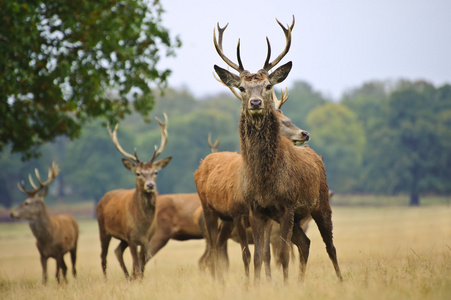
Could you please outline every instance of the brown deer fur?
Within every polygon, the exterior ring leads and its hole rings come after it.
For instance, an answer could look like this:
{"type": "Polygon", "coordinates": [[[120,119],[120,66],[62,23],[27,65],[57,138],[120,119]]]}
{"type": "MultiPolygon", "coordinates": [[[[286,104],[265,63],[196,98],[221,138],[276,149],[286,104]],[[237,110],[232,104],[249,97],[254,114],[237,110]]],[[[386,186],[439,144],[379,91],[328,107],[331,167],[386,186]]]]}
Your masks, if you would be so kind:
{"type": "Polygon", "coordinates": [[[144,162],[139,161],[135,153],[134,157],[127,153],[122,149],[117,141],[116,134],[117,128],[110,134],[118,150],[125,156],[133,161],[123,158],[122,161],[125,167],[135,174],[136,178],[136,188],[127,190],[123,189],[115,190],[106,193],[98,203],[96,211],[99,228],[99,232],[101,244],[101,264],[104,275],[106,276],[106,267],[107,263],[106,259],[110,241],[113,237],[121,241],[119,245],[115,250],[115,254],[126,277],[129,278],[129,274],[123,260],[123,253],[128,246],[130,248],[133,264],[133,279],[138,276],[143,277],[144,266],[148,256],[148,244],[151,237],[151,226],[156,210],[156,201],[158,194],[156,187],[156,176],[158,171],[165,167],[170,161],[172,157],[169,157],[155,161],[154,160],[162,151],[166,142],[166,131],[165,126],[157,119],[160,125],[162,132],[162,144],[160,148],[154,155],[150,161],[144,162]],[[141,248],[138,254],[138,247],[141,248]]]}
{"type": "Polygon", "coordinates": [[[264,68],[253,74],[244,69],[239,56],[239,45],[237,53],[239,65],[234,64],[222,52],[222,34],[225,29],[218,28],[220,34],[219,45],[214,37],[216,50],[226,63],[239,72],[239,76],[215,65],[215,71],[226,86],[237,88],[241,90],[242,104],[239,125],[240,144],[243,166],[233,175],[238,177],[237,181],[245,202],[250,211],[250,218],[255,244],[254,264],[255,282],[260,279],[261,268],[264,257],[269,256],[269,250],[264,241],[269,239],[267,228],[271,226],[270,218],[280,223],[280,237],[283,241],[280,257],[283,269],[284,280],[288,280],[289,246],[288,241],[292,240],[298,248],[300,256],[300,277],[303,277],[308,258],[310,241],[300,227],[300,221],[309,215],[315,220],[326,246],[327,252],[334,266],[337,276],[342,280],[332,236],[332,213],[328,198],[328,187],[324,165],[321,158],[309,147],[294,148],[290,141],[280,135],[278,122],[272,103],[273,86],[283,81],[287,76],[293,64],[289,62],[269,74],[269,70],[273,68],[288,52],[291,42],[291,31],[294,25],[294,17],[293,24],[287,28],[280,24],[286,37],[286,45],[284,50],[273,62],[269,63],[271,51],[268,40],[268,53],[264,68]]]}
{"type": "MultiPolygon", "coordinates": [[[[303,275],[307,261],[310,241],[300,227],[299,222],[310,214],[319,227],[322,236],[328,253],[336,269],[337,275],[341,278],[336,256],[336,251],[332,241],[332,231],[331,210],[328,199],[328,187],[324,165],[321,158],[309,147],[293,148],[290,141],[279,134],[279,124],[272,106],[272,100],[269,93],[264,87],[281,82],[286,76],[291,68],[291,62],[274,71],[270,76],[265,70],[259,70],[259,76],[251,76],[243,72],[240,78],[233,78],[228,71],[215,66],[218,75],[224,82],[234,86],[259,86],[254,93],[243,98],[243,102],[239,126],[240,143],[243,160],[243,167],[237,174],[241,183],[240,187],[245,201],[250,209],[251,221],[255,242],[254,264],[255,268],[255,280],[259,279],[263,257],[268,255],[264,243],[270,217],[281,224],[281,239],[286,242],[291,239],[298,247],[301,259],[301,267],[300,274],[303,275]],[[253,105],[252,100],[259,100],[258,105],[253,105]]],[[[288,247],[288,243],[283,243],[280,259],[282,263],[285,281],[288,277],[288,252],[283,248],[288,247]]]]}
{"type": "MultiPolygon", "coordinates": [[[[249,277],[249,271],[250,253],[247,245],[246,236],[243,219],[248,217],[249,213],[247,206],[242,197],[239,178],[239,174],[242,167],[242,160],[241,155],[233,152],[221,152],[209,154],[202,162],[200,166],[194,174],[197,189],[202,205],[204,220],[207,232],[207,249],[201,259],[201,267],[208,265],[213,275],[217,272],[216,268],[224,268],[228,263],[226,243],[233,229],[242,248],[242,255],[246,276],[249,277]],[[221,226],[218,228],[218,217],[222,220],[221,226]]],[[[290,139],[292,144],[300,145],[309,139],[309,134],[295,126],[289,118],[285,117],[280,110],[275,110],[276,117],[280,125],[279,129],[283,135],[290,139]]],[[[269,276],[270,270],[269,264],[271,256],[268,255],[265,261],[267,271],[269,276]]],[[[267,247],[269,247],[269,241],[267,241],[267,247]]]]}
{"type": "MultiPolygon", "coordinates": [[[[67,267],[64,261],[64,254],[70,252],[72,267],[72,274],[76,278],[76,270],[75,266],[78,237],[79,233],[78,224],[72,216],[67,214],[63,214],[51,216],[48,212],[44,199],[47,192],[47,185],[42,185],[29,193],[29,197],[18,207],[11,212],[12,218],[29,220],[29,225],[36,240],[36,244],[40,254],[42,269],[42,279],[43,283],[47,283],[47,262],[48,258],[54,258],[57,264],[56,273],[57,282],[60,283],[60,269],[62,272],[64,281],[67,282],[66,275],[67,271],[67,267]],[[38,190],[45,188],[42,192],[38,194],[38,190]]],[[[56,176],[58,172],[56,164],[54,164],[54,172],[53,177],[50,181],[56,176]]],[[[26,193],[29,192],[19,186],[20,190],[26,193]]],[[[41,182],[38,176],[39,183],[41,182]]]]}

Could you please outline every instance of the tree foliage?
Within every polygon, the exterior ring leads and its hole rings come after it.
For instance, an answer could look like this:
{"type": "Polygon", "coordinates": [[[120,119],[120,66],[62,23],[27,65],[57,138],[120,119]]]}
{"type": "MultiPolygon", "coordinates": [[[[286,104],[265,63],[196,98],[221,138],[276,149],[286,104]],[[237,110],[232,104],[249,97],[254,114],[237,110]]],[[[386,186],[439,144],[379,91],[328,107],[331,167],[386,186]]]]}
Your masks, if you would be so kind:
{"type": "Polygon", "coordinates": [[[328,103],[313,110],[308,116],[307,121],[312,139],[310,144],[323,159],[326,166],[327,175],[330,189],[342,192],[350,192],[354,190],[357,185],[360,174],[365,145],[365,136],[361,125],[356,116],[351,110],[340,104],[328,103]]]}
{"type": "MultiPolygon", "coordinates": [[[[311,139],[307,144],[324,157],[329,185],[336,193],[417,194],[419,198],[426,193],[451,194],[451,84],[437,87],[425,82],[400,81],[395,83],[377,82],[368,82],[347,93],[339,103],[329,101],[306,85],[297,83],[295,88],[289,88],[290,98],[281,109],[293,119],[305,115],[304,126],[294,121],[297,126],[310,130],[311,139]],[[310,110],[305,113],[303,104],[311,102],[310,110]]],[[[161,194],[196,192],[193,175],[200,162],[210,151],[207,141],[209,131],[214,139],[220,138],[219,151],[239,151],[238,122],[240,103],[226,88],[224,93],[200,101],[184,90],[166,89],[164,95],[156,94],[155,109],[150,116],[150,123],[144,122],[138,113],[134,113],[120,122],[118,138],[125,150],[131,154],[135,147],[141,160],[151,159],[155,146],[160,144],[160,129],[153,117],[163,118],[163,111],[168,115],[168,142],[161,157],[174,156],[168,167],[159,172],[157,180],[158,190],[161,194]]],[[[59,137],[55,142],[44,144],[41,159],[21,162],[19,154],[11,154],[6,148],[0,159],[0,201],[5,206],[23,198],[16,188],[17,181],[23,180],[37,167],[43,173],[54,159],[62,169],[58,178],[52,185],[48,201],[59,199],[97,200],[108,190],[135,187],[135,177],[122,165],[121,157],[110,138],[105,125],[100,120],[84,124],[82,137],[74,141],[59,137]]]]}
{"type": "Polygon", "coordinates": [[[53,141],[56,136],[65,135],[73,139],[80,135],[82,126],[87,120],[103,116],[111,122],[123,118],[131,112],[131,103],[136,111],[146,116],[154,106],[154,94],[151,89],[165,87],[170,70],[157,68],[161,56],[171,55],[180,42],[171,38],[167,29],[161,26],[162,8],[158,0],[151,3],[144,0],[113,1],[109,0],[82,0],[78,1],[56,0],[27,1],[13,0],[0,2],[0,152],[10,143],[12,152],[22,153],[24,159],[39,155],[39,146],[48,141],[53,141]]]}

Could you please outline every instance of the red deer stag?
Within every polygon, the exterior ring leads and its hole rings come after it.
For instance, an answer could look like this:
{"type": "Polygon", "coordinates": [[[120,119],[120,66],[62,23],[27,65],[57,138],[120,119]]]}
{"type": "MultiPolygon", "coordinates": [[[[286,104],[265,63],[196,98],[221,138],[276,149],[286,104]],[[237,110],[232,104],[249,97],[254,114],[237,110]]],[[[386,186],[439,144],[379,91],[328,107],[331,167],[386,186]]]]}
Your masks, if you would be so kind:
{"type": "Polygon", "coordinates": [[[14,209],[11,213],[12,218],[29,220],[29,225],[37,241],[37,245],[40,255],[43,272],[43,276],[42,280],[44,284],[47,282],[47,261],[50,257],[55,259],[57,264],[56,269],[56,279],[60,284],[60,269],[62,272],[64,281],[67,282],[66,275],[67,271],[67,267],[64,261],[64,254],[70,252],[73,276],[76,277],[76,271],[75,267],[77,246],[79,231],[77,222],[71,215],[65,214],[51,216],[48,212],[44,199],[48,190],[48,186],[55,178],[60,170],[54,161],[52,165],[49,169],[47,181],[42,182],[37,168],[35,172],[39,185],[37,186],[29,174],[29,181],[34,190],[27,190],[23,182],[18,185],[19,190],[29,196],[18,208],[14,209]]]}
{"type": "Polygon", "coordinates": [[[99,202],[96,209],[101,245],[101,264],[104,275],[106,276],[106,258],[110,241],[112,237],[120,240],[120,244],[115,250],[115,254],[126,277],[129,278],[129,274],[123,260],[123,252],[129,246],[133,263],[133,279],[138,276],[142,277],[148,249],[151,225],[154,218],[156,201],[158,193],[156,187],[156,178],[157,172],[167,166],[167,165],[173,157],[169,157],[155,161],[156,158],[162,153],[167,141],[167,125],[168,121],[165,113],[165,125],[157,118],[162,134],[161,139],[161,144],[159,150],[155,145],[155,151],[149,162],[142,162],[139,160],[135,149],[134,155],[125,152],[117,140],[117,135],[118,123],[115,127],[113,132],[108,128],[109,133],[116,147],[120,153],[127,158],[122,158],[123,166],[135,174],[136,178],[136,188],[128,190],[120,189],[107,192],[99,202]],[[138,255],[138,247],[140,247],[140,251],[138,255]]]}
{"type": "MultiPolygon", "coordinates": [[[[242,156],[233,152],[221,152],[208,155],[201,163],[201,164],[194,174],[197,190],[201,201],[205,225],[207,232],[207,252],[204,259],[208,265],[213,276],[222,268],[219,264],[223,265],[227,265],[227,258],[225,249],[227,240],[230,236],[231,232],[235,228],[241,246],[246,278],[249,276],[249,271],[250,253],[247,244],[246,233],[243,221],[250,215],[246,204],[243,199],[240,187],[241,183],[239,174],[242,168],[242,156]],[[223,220],[218,230],[218,219],[223,220]]],[[[295,144],[301,144],[308,140],[309,136],[308,132],[301,130],[292,124],[290,119],[284,116],[280,110],[281,105],[288,99],[288,93],[282,93],[282,99],[278,101],[274,92],[272,95],[277,109],[275,113],[279,126],[278,130],[295,144]]],[[[268,277],[270,273],[269,263],[270,256],[267,256],[266,263],[268,277]]],[[[241,100],[241,96],[235,93],[231,87],[232,92],[241,100]]],[[[269,249],[269,240],[267,246],[269,249]]]]}
{"type": "MultiPolygon", "coordinates": [[[[151,226],[149,248],[147,260],[151,259],[162,248],[172,239],[181,241],[193,239],[203,239],[205,235],[205,231],[202,223],[199,223],[199,216],[202,212],[199,197],[197,193],[191,193],[187,194],[175,194],[159,195],[156,202],[155,218],[151,226]]],[[[208,141],[213,153],[218,150],[219,138],[213,145],[211,142],[211,135],[208,136],[208,141]]],[[[205,253],[199,260],[199,267],[205,265],[204,260],[205,253]]]]}
{"type": "MultiPolygon", "coordinates": [[[[235,165],[236,169],[223,171],[238,177],[239,187],[228,187],[228,191],[241,192],[247,207],[250,209],[250,217],[255,243],[254,263],[255,281],[259,282],[263,258],[269,255],[269,249],[265,247],[270,219],[274,219],[281,224],[280,238],[284,241],[291,240],[298,248],[300,256],[300,279],[304,275],[309,253],[310,241],[301,228],[299,222],[310,214],[315,221],[326,245],[327,252],[334,266],[337,276],[342,280],[332,235],[332,212],[328,198],[328,187],[324,165],[320,157],[309,147],[292,147],[292,142],[281,136],[275,110],[272,106],[273,86],[283,81],[287,76],[292,66],[291,61],[268,74],[270,70],[276,66],[288,52],[291,44],[291,33],[294,26],[294,16],[293,23],[286,29],[278,20],[277,22],[283,30],[286,40],[286,46],[277,58],[270,62],[271,46],[267,38],[268,54],[263,68],[254,74],[245,70],[241,61],[238,41],[237,53],[238,65],[226,57],[222,48],[222,34],[225,29],[218,26],[219,34],[219,44],[214,33],[214,44],[219,55],[230,67],[239,72],[239,76],[215,65],[214,69],[225,85],[237,88],[241,91],[242,103],[239,125],[240,146],[242,155],[242,167],[235,165]]],[[[282,246],[280,257],[285,283],[288,279],[289,245],[286,241],[282,246]]]]}

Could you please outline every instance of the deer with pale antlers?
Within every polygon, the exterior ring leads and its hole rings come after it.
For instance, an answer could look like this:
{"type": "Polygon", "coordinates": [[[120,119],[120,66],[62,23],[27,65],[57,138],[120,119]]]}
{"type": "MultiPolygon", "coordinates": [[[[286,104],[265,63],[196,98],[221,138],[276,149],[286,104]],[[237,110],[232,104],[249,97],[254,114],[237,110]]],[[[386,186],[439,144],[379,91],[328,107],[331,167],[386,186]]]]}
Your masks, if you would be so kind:
{"type": "MultiPolygon", "coordinates": [[[[210,270],[213,276],[222,276],[222,270],[226,268],[228,263],[226,243],[234,228],[242,249],[242,256],[246,278],[249,276],[250,251],[249,251],[244,220],[249,216],[248,206],[244,201],[241,190],[241,180],[240,173],[243,166],[242,156],[234,152],[219,152],[208,155],[202,162],[194,174],[196,186],[202,204],[203,216],[206,230],[207,250],[202,259],[204,263],[210,270]],[[223,222],[218,227],[218,218],[223,222]]],[[[275,106],[275,117],[279,125],[278,129],[281,135],[295,145],[300,145],[309,140],[309,133],[295,126],[288,117],[284,116],[280,109],[283,104],[288,98],[288,92],[282,93],[280,101],[273,92],[271,96],[275,106]]],[[[265,260],[266,269],[270,272],[270,256],[268,255],[265,260]]],[[[243,102],[243,98],[230,87],[235,96],[243,102]]],[[[269,249],[269,239],[266,244],[269,249]]]]}
{"type": "Polygon", "coordinates": [[[152,222],[154,220],[156,201],[158,194],[156,187],[156,180],[157,172],[167,166],[172,157],[168,157],[160,160],[155,160],[162,152],[167,142],[167,127],[168,121],[165,113],[165,124],[156,118],[161,130],[161,143],[159,149],[155,145],[155,150],[151,159],[147,162],[141,162],[138,157],[135,149],[134,156],[123,150],[118,141],[117,137],[118,123],[115,127],[113,132],[108,128],[109,133],[118,151],[125,157],[122,161],[126,169],[130,170],[136,177],[136,188],[128,190],[122,189],[114,190],[106,193],[98,203],[96,212],[98,221],[101,246],[101,264],[104,275],[106,276],[106,267],[107,263],[106,258],[110,241],[112,237],[120,240],[120,244],[114,251],[126,278],[130,277],[123,259],[123,253],[128,246],[130,248],[133,264],[133,278],[142,277],[144,270],[145,262],[149,259],[148,254],[148,246],[151,235],[150,231],[152,222]]]}
{"type": "Polygon", "coordinates": [[[289,253],[288,249],[290,240],[297,246],[300,256],[300,269],[299,273],[301,280],[304,275],[309,253],[310,241],[300,226],[300,221],[309,216],[316,222],[337,275],[340,280],[342,279],[332,235],[332,212],[328,198],[328,186],[325,169],[322,159],[309,147],[293,147],[292,142],[280,134],[280,125],[277,119],[276,111],[273,107],[273,87],[287,78],[292,66],[291,61],[270,72],[284,57],[288,53],[291,43],[291,35],[294,25],[294,16],[292,25],[286,27],[277,21],[284,33],[286,40],[285,49],[270,63],[271,47],[267,37],[268,53],[263,68],[256,73],[251,73],[244,69],[240,56],[240,45],[238,41],[237,52],[238,65],[223,54],[222,43],[223,33],[227,26],[223,28],[218,27],[219,37],[217,42],[214,31],[214,45],[219,55],[230,67],[238,72],[239,76],[215,65],[214,69],[223,83],[229,87],[237,88],[241,91],[242,103],[239,125],[240,146],[242,155],[242,163],[237,170],[233,170],[236,181],[240,183],[238,187],[229,187],[228,190],[239,190],[250,213],[250,219],[255,243],[254,264],[255,281],[259,282],[263,259],[270,255],[266,243],[272,219],[280,223],[280,238],[282,242],[282,248],[280,252],[284,281],[287,282],[288,274],[289,253]]]}
{"type": "Polygon", "coordinates": [[[35,184],[30,173],[29,181],[34,190],[28,190],[23,182],[18,183],[18,189],[29,197],[18,207],[11,212],[11,217],[17,219],[25,219],[29,220],[29,225],[36,240],[36,244],[40,254],[42,269],[42,281],[45,285],[47,281],[47,262],[48,258],[54,258],[56,261],[56,279],[60,284],[60,272],[63,276],[64,282],[67,282],[66,274],[67,272],[67,267],[64,261],[64,255],[70,251],[72,266],[72,274],[76,278],[76,267],[75,269],[77,247],[79,231],[77,222],[71,215],[63,214],[51,216],[48,211],[44,199],[48,191],[48,185],[55,179],[59,172],[58,165],[54,161],[48,172],[48,179],[43,183],[41,179],[38,170],[35,168],[35,174],[38,181],[39,185],[35,184]]]}

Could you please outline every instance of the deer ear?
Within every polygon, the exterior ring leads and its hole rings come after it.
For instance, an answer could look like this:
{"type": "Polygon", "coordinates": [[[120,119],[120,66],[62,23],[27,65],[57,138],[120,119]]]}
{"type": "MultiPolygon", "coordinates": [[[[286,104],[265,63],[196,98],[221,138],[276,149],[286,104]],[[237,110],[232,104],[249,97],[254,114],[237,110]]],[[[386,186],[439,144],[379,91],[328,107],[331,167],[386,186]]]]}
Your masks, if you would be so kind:
{"type": "Polygon", "coordinates": [[[124,164],[125,168],[133,172],[134,167],[135,169],[135,164],[127,159],[123,158],[122,157],[123,166],[124,164]]]}
{"type": "Polygon", "coordinates": [[[216,65],[214,65],[214,68],[219,77],[224,84],[229,87],[239,87],[240,81],[240,77],[216,65]]]}
{"type": "Polygon", "coordinates": [[[158,171],[166,167],[171,160],[172,158],[171,156],[157,161],[153,163],[154,168],[158,171]]]}
{"type": "Polygon", "coordinates": [[[283,65],[278,68],[273,72],[269,75],[269,80],[272,85],[278,84],[279,83],[285,80],[291,70],[292,66],[292,62],[291,61],[283,65]]]}

